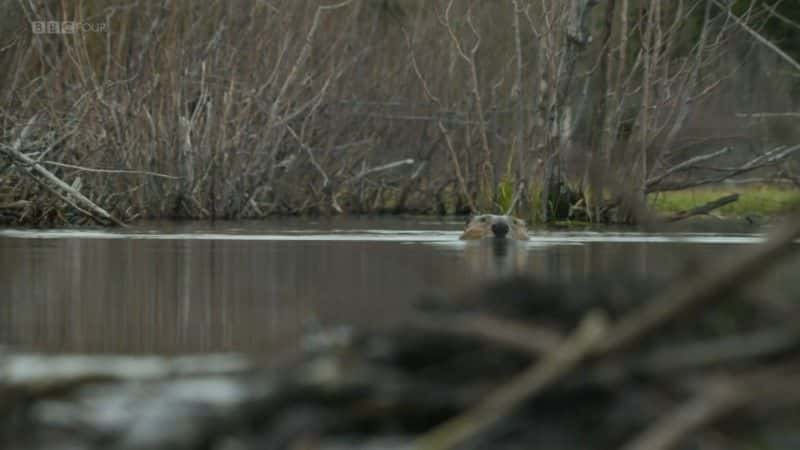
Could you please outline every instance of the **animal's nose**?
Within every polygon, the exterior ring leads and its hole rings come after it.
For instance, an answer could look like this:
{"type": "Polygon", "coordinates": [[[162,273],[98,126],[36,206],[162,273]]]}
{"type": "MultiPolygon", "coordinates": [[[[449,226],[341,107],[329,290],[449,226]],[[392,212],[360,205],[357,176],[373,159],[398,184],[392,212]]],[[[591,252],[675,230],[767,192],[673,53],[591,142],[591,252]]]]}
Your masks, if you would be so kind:
{"type": "Polygon", "coordinates": [[[499,222],[492,224],[491,228],[493,233],[496,237],[505,237],[509,230],[509,228],[507,224],[503,222],[499,222]]]}

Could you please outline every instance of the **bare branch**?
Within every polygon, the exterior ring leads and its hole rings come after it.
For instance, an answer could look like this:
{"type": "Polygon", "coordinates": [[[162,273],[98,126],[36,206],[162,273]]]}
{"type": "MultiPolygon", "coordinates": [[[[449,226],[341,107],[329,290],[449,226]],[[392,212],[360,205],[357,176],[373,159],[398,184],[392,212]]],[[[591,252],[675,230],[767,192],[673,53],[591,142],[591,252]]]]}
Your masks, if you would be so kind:
{"type": "Polygon", "coordinates": [[[730,147],[725,147],[712,153],[691,158],[667,169],[658,176],[647,180],[647,185],[648,189],[656,185],[669,176],[678,172],[688,170],[694,167],[698,164],[718,157],[728,153],[733,149],[730,147]]]}
{"type": "Polygon", "coordinates": [[[622,447],[622,450],[667,450],[675,448],[684,438],[692,432],[728,413],[733,409],[740,407],[747,401],[748,394],[742,391],[741,387],[733,383],[717,383],[707,386],[699,395],[662,417],[632,441],[622,447]]]}
{"type": "Polygon", "coordinates": [[[759,113],[736,113],[736,117],[747,118],[787,118],[785,117],[794,118],[800,118],[800,113],[794,112],[784,112],[776,113],[764,112],[759,113]]]}
{"type": "Polygon", "coordinates": [[[98,206],[78,191],[54,175],[40,164],[20,151],[22,144],[30,134],[31,128],[36,120],[36,116],[32,116],[16,141],[14,145],[10,147],[0,148],[0,150],[6,154],[24,168],[29,175],[35,178],[37,175],[42,177],[50,184],[42,183],[42,185],[71,205],[82,213],[96,219],[105,220],[120,226],[125,226],[124,224],[102,208],[98,206]],[[75,199],[75,202],[68,199],[64,193],[75,199]]]}
{"type": "Polygon", "coordinates": [[[402,166],[407,165],[412,165],[415,161],[409,158],[402,160],[393,162],[371,168],[366,168],[353,177],[346,182],[348,183],[352,183],[356,182],[366,176],[370,174],[383,171],[388,170],[402,166]]]}
{"type": "Polygon", "coordinates": [[[143,175],[175,180],[182,179],[179,177],[154,172],[135,170],[113,169],[108,169],[92,168],[46,160],[40,162],[41,164],[73,169],[85,172],[97,173],[122,174],[143,175]]]}
{"type": "Polygon", "coordinates": [[[591,351],[595,343],[603,338],[607,332],[606,317],[599,313],[595,312],[587,315],[572,335],[567,338],[559,348],[545,355],[542,360],[515,377],[492,394],[479,405],[463,414],[447,421],[417,439],[413,448],[424,450],[442,450],[451,449],[490,427],[517,407],[525,400],[548,387],[555,381],[578,366],[591,351]]]}
{"type": "Polygon", "coordinates": [[[793,58],[758,32],[750,27],[747,23],[731,12],[730,6],[723,5],[717,0],[710,0],[720,8],[726,11],[727,15],[738,25],[759,42],[768,48],[779,56],[785,61],[791,65],[799,71],[800,71],[800,63],[793,58]]]}

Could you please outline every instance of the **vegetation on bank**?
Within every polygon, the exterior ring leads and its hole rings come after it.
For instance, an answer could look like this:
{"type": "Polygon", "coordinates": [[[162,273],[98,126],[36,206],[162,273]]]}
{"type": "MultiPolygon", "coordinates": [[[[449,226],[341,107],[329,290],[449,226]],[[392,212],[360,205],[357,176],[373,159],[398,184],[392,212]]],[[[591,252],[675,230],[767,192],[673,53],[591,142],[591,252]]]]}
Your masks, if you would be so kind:
{"type": "Polygon", "coordinates": [[[280,214],[495,212],[512,209],[521,217],[544,222],[563,219],[578,207],[590,222],[635,222],[651,196],[757,172],[799,184],[797,109],[797,49],[787,38],[800,20],[799,8],[771,0],[738,1],[726,8],[711,0],[662,1],[512,0],[503,3],[448,0],[344,0],[333,4],[302,0],[189,2],[128,0],[65,2],[44,0],[34,8],[22,1],[0,5],[0,64],[11,69],[0,74],[0,223],[49,224],[127,221],[142,217],[209,218],[254,218],[280,214]],[[40,23],[73,23],[71,30],[37,30],[40,23]]]}
{"type": "Polygon", "coordinates": [[[681,191],[667,192],[649,195],[648,202],[655,212],[662,215],[670,215],[689,210],[708,203],[725,196],[736,193],[740,194],[738,200],[714,210],[713,214],[725,217],[774,216],[784,215],[793,212],[800,211],[800,190],[788,187],[765,185],[750,185],[730,186],[722,185],[711,187],[697,188],[681,191]]]}

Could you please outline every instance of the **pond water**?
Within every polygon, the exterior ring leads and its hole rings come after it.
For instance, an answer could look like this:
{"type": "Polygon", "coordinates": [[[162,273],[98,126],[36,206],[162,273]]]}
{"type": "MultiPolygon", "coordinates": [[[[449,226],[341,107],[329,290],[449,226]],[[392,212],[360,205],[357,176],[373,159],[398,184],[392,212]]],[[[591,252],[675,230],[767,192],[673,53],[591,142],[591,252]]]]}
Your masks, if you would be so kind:
{"type": "MultiPolygon", "coordinates": [[[[123,230],[0,230],[0,344],[21,350],[100,353],[111,352],[164,354],[237,351],[264,353],[298,348],[301,334],[314,324],[356,324],[362,326],[386,326],[408,314],[421,294],[432,292],[450,293],[473,289],[482,281],[517,273],[568,281],[604,274],[625,279],[666,278],[685,271],[689,260],[712,265],[764,239],[760,234],[604,232],[576,231],[533,231],[531,241],[499,247],[488,243],[464,243],[457,239],[464,222],[460,219],[440,220],[428,218],[341,218],[328,220],[287,220],[216,223],[147,223],[123,230]]],[[[794,278],[800,263],[796,260],[775,273],[763,284],[770,294],[793,295],[797,293],[794,278]]]]}

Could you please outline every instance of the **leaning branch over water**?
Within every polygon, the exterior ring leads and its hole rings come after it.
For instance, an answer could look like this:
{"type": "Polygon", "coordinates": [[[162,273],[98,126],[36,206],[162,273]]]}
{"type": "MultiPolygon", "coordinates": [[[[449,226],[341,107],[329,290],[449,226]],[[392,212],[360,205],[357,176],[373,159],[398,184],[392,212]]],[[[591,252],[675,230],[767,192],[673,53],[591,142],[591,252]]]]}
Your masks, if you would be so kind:
{"type": "Polygon", "coordinates": [[[29,135],[31,129],[37,117],[33,115],[13,145],[0,147],[0,151],[12,160],[13,164],[19,167],[21,172],[30,177],[83,214],[102,224],[110,223],[120,226],[125,226],[125,224],[83,195],[79,191],[63,181],[45,168],[37,161],[24,154],[21,150],[23,144],[29,135]]]}

